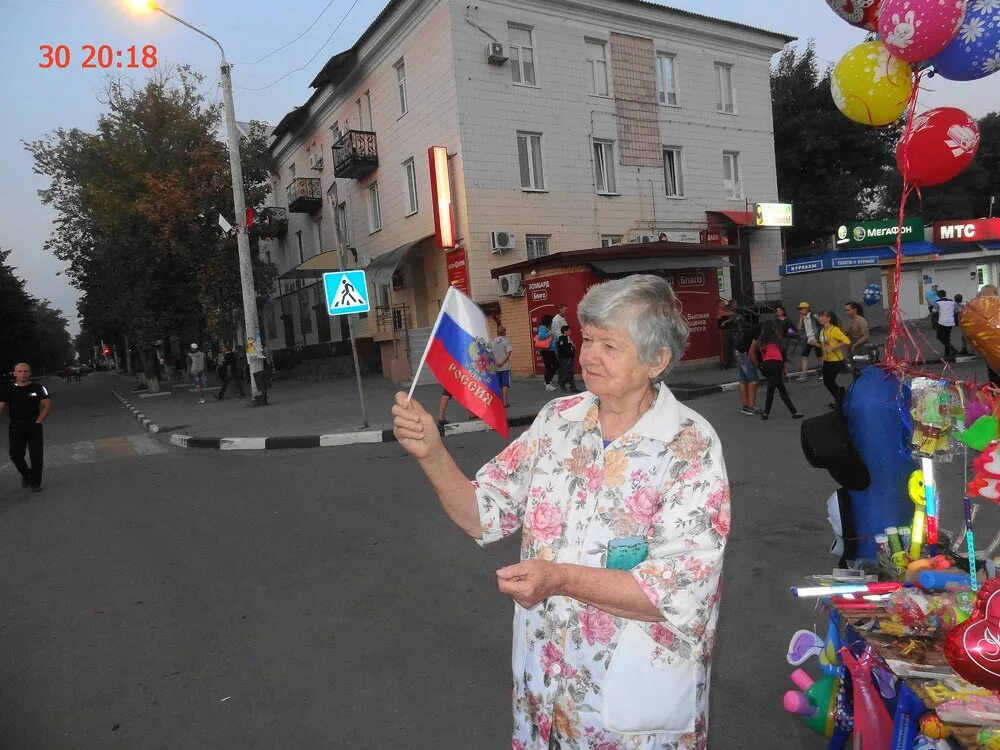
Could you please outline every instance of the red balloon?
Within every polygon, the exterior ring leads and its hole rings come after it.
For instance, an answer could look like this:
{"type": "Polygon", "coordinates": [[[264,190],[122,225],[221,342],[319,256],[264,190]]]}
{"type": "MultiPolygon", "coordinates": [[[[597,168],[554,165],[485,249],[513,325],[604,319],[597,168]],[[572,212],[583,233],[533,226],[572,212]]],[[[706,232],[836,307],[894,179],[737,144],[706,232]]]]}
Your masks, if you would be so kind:
{"type": "Polygon", "coordinates": [[[992,579],[981,585],[973,613],[968,619],[949,633],[945,642],[944,650],[947,661],[958,674],[970,683],[995,691],[1000,690],[1000,579],[992,579]]]}
{"type": "Polygon", "coordinates": [[[872,31],[877,31],[880,7],[882,0],[827,0],[827,3],[835,13],[850,24],[862,28],[872,31]]]}
{"type": "Polygon", "coordinates": [[[896,152],[897,165],[906,182],[919,187],[927,187],[945,183],[959,175],[974,159],[979,146],[980,134],[976,121],[964,111],[949,106],[933,109],[915,117],[909,134],[900,140],[896,152]]]}

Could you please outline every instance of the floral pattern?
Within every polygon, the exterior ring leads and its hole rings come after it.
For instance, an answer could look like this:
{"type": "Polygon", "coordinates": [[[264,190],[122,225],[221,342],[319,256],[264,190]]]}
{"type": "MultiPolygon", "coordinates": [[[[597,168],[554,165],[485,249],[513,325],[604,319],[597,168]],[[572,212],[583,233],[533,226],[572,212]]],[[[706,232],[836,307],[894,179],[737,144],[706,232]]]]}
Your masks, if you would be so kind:
{"type": "Polygon", "coordinates": [[[551,739],[563,750],[704,750],[707,746],[708,668],[713,651],[720,593],[723,551],[731,522],[729,489],[719,440],[709,424],[660,385],[655,403],[631,430],[604,448],[599,421],[599,399],[588,393],[553,401],[542,410],[531,427],[478,472],[475,482],[485,545],[522,530],[521,558],[606,568],[610,541],[637,536],[648,544],[649,556],[631,570],[632,576],[663,616],[661,623],[637,623],[651,640],[652,664],[670,665],[682,660],[694,661],[696,717],[692,731],[622,734],[606,728],[602,715],[602,685],[628,620],[567,597],[551,597],[529,611],[515,605],[513,675],[514,750],[548,750],[551,739]]]}

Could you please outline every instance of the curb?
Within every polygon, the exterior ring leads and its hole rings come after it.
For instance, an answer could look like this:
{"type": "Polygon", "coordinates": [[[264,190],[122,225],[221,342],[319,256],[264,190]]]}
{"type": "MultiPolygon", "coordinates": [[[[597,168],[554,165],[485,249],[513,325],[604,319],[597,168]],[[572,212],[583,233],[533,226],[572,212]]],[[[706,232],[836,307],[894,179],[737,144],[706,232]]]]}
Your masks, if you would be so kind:
{"type": "Polygon", "coordinates": [[[160,427],[154,423],[130,403],[123,398],[118,392],[113,390],[112,393],[135,418],[152,433],[156,434],[160,432],[160,427]]]}

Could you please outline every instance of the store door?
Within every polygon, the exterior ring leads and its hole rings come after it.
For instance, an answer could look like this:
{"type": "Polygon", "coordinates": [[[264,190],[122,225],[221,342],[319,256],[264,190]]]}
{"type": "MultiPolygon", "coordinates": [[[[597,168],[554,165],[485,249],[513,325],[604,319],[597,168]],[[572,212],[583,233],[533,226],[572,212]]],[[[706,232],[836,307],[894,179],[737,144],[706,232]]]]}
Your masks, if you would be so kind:
{"type": "Polygon", "coordinates": [[[281,316],[283,326],[285,342],[285,348],[290,349],[294,347],[295,341],[293,314],[286,314],[281,316]]]}
{"type": "MultiPolygon", "coordinates": [[[[923,297],[923,284],[920,270],[902,270],[899,293],[899,304],[902,317],[907,320],[921,318],[927,315],[925,303],[923,297]]],[[[891,306],[891,299],[886,303],[891,306]]]]}

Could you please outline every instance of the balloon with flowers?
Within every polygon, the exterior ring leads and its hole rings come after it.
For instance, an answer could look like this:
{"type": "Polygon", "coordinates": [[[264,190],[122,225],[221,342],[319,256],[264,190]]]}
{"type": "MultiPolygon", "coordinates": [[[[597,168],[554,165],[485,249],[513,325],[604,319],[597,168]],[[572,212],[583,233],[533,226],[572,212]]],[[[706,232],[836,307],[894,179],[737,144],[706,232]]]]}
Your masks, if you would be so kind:
{"type": "Polygon", "coordinates": [[[968,0],[965,17],[952,41],[938,54],[929,60],[935,74],[952,81],[967,81],[979,79],[1000,71],[1000,0],[968,0]]]}
{"type": "Polygon", "coordinates": [[[980,135],[976,120],[962,110],[951,107],[941,107],[930,110],[915,117],[911,126],[901,139],[896,150],[897,165],[905,182],[919,188],[923,188],[942,184],[956,177],[969,166],[978,151],[980,135]]]}
{"type": "Polygon", "coordinates": [[[882,0],[826,0],[830,8],[841,18],[849,24],[871,31],[877,30],[880,7],[882,0]]]}
{"type": "Polygon", "coordinates": [[[965,16],[967,0],[883,0],[879,11],[878,32],[893,55],[912,63],[922,62],[944,50],[954,38],[965,16]]]}
{"type": "Polygon", "coordinates": [[[892,55],[884,43],[876,40],[859,44],[842,57],[833,69],[831,77],[831,91],[835,104],[842,113],[853,121],[870,126],[883,126],[896,122],[906,110],[914,87],[911,68],[906,62],[892,55]]]}

